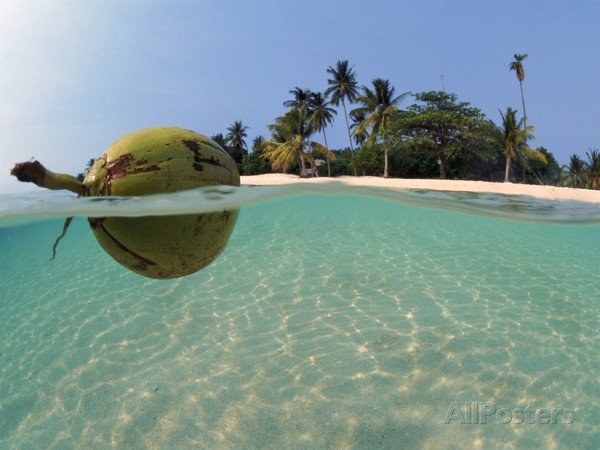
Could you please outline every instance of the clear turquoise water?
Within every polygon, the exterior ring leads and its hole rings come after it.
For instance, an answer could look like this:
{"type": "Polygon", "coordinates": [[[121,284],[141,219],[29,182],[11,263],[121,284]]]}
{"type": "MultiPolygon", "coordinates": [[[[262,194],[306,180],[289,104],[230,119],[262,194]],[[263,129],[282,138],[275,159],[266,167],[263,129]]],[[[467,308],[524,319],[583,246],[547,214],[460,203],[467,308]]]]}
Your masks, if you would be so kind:
{"type": "MultiPolygon", "coordinates": [[[[231,195],[245,205],[227,248],[215,263],[193,275],[175,280],[151,280],[127,271],[102,251],[83,217],[76,218],[51,263],[51,248],[69,208],[106,214],[104,207],[133,211],[139,199],[122,200],[125,209],[53,196],[2,197],[0,210],[4,226],[0,228],[0,448],[454,448],[493,447],[598,448],[600,439],[600,225],[598,206],[484,195],[414,192],[396,196],[393,192],[361,190],[343,196],[340,190],[304,193],[283,188],[243,188],[231,195]],[[481,414],[470,415],[476,404],[481,414]]],[[[203,194],[212,206],[227,203],[230,194],[203,194]]],[[[171,199],[169,208],[190,208],[190,200],[171,199]]],[[[141,205],[138,212],[158,207],[160,198],[141,205]]]]}

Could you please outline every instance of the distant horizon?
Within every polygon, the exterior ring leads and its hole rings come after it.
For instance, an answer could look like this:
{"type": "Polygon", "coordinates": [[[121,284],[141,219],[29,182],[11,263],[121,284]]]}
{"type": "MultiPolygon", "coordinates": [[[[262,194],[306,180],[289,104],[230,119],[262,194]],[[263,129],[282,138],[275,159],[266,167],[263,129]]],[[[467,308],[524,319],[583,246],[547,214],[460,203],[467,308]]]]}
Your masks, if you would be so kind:
{"type": "MultiPolygon", "coordinates": [[[[212,137],[240,119],[248,128],[248,151],[255,136],[269,137],[267,126],[286,111],[282,103],[292,98],[289,91],[297,87],[323,93],[327,87],[327,68],[344,59],[355,69],[358,86],[369,85],[375,77],[387,78],[398,92],[444,91],[481,110],[490,121],[500,124],[500,112],[510,106],[522,113],[519,81],[509,66],[514,54],[527,53],[523,86],[528,124],[535,126],[533,148],[543,147],[553,154],[562,167],[573,153],[585,158],[585,151],[600,147],[600,91],[597,87],[597,76],[600,72],[599,31],[596,22],[600,14],[600,2],[582,2],[575,5],[557,1],[501,2],[464,1],[457,4],[435,0],[406,5],[385,1],[375,6],[352,0],[339,9],[334,2],[307,1],[300,3],[269,0],[253,2],[143,2],[66,1],[50,3],[34,0],[18,2],[0,1],[0,193],[23,192],[29,188],[8,175],[14,163],[36,158],[52,171],[78,174],[90,158],[97,158],[114,141],[131,131],[157,125],[178,125],[212,137]]],[[[341,104],[333,126],[327,128],[329,148],[341,150],[349,146],[341,104]]],[[[415,101],[411,96],[398,106],[404,109],[415,101]]]]}

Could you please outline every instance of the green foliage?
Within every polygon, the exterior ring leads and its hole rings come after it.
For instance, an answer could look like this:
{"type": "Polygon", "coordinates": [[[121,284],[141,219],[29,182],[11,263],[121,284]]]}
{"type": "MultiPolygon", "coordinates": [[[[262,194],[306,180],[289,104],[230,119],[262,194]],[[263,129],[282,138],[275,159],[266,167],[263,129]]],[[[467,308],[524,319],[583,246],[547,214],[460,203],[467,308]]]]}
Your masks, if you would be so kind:
{"type": "Polygon", "coordinates": [[[520,172],[523,176],[523,182],[525,182],[525,173],[533,174],[538,183],[542,184],[543,182],[534,170],[532,172],[531,163],[541,168],[548,165],[548,161],[545,154],[539,151],[527,147],[527,140],[536,139],[533,135],[534,127],[525,125],[525,117],[522,117],[517,123],[516,116],[516,111],[509,107],[504,115],[500,110],[502,121],[502,131],[503,137],[502,141],[503,149],[506,159],[505,182],[510,181],[511,171],[511,163],[515,158],[519,166],[522,168],[520,172]]]}
{"type": "Polygon", "coordinates": [[[331,101],[333,105],[338,106],[341,101],[344,105],[346,98],[350,103],[354,103],[357,95],[358,95],[358,84],[355,77],[355,72],[348,64],[348,60],[338,60],[335,68],[331,66],[327,69],[327,73],[332,74],[332,78],[327,80],[330,87],[324,92],[326,97],[331,95],[331,101]]]}
{"type": "Polygon", "coordinates": [[[304,109],[308,107],[309,103],[312,93],[309,89],[302,89],[297,86],[294,90],[290,90],[289,93],[294,95],[294,99],[283,102],[283,105],[289,108],[293,108],[304,109]]]}
{"type": "MultiPolygon", "coordinates": [[[[432,178],[438,176],[439,172],[439,167],[437,163],[437,157],[433,154],[416,151],[407,147],[401,147],[390,152],[389,157],[389,175],[402,178],[432,178]]],[[[383,172],[384,156],[383,144],[375,144],[371,146],[364,145],[357,151],[355,156],[351,162],[351,166],[356,168],[360,174],[370,176],[382,176],[383,172]]]]}
{"type": "Polygon", "coordinates": [[[354,103],[358,94],[358,83],[357,83],[354,70],[350,67],[347,60],[338,60],[335,68],[331,66],[326,71],[333,77],[328,80],[329,87],[324,94],[326,98],[331,96],[331,104],[338,106],[341,101],[346,122],[351,153],[354,154],[353,146],[350,131],[350,126],[348,120],[348,116],[346,108],[346,98],[350,103],[354,103]]]}
{"type": "Polygon", "coordinates": [[[514,70],[519,81],[521,82],[524,80],[525,74],[522,64],[522,61],[527,58],[528,58],[528,54],[515,54],[514,57],[514,61],[511,62],[509,66],[509,70],[514,70]]]}
{"type": "Polygon", "coordinates": [[[509,66],[509,70],[514,70],[516,74],[520,86],[521,96],[523,111],[523,117],[524,129],[527,129],[527,121],[523,89],[522,83],[525,77],[525,72],[521,62],[525,59],[528,58],[528,54],[514,54],[514,61],[511,62],[509,66]]]}
{"type": "Polygon", "coordinates": [[[587,162],[583,160],[576,154],[571,154],[569,164],[562,166],[562,172],[560,178],[560,185],[575,188],[584,188],[600,190],[600,152],[596,149],[590,149],[586,152],[587,162]]]}
{"type": "Polygon", "coordinates": [[[586,173],[587,177],[587,183],[586,187],[592,189],[596,190],[600,190],[600,154],[598,149],[590,149],[586,154],[588,161],[586,173]]]}
{"type": "Polygon", "coordinates": [[[338,113],[328,105],[331,105],[326,96],[319,92],[315,92],[310,94],[308,101],[308,107],[310,118],[318,132],[324,131],[324,129],[334,121],[334,115],[338,113]]]}
{"type": "Polygon", "coordinates": [[[353,169],[351,165],[351,161],[353,157],[350,149],[348,148],[341,150],[333,150],[332,153],[337,157],[331,160],[330,164],[331,176],[333,177],[337,176],[354,175],[353,169]]]}
{"type": "Polygon", "coordinates": [[[469,144],[467,151],[459,153],[456,157],[448,162],[449,170],[453,178],[478,180],[501,181],[504,176],[504,159],[501,148],[501,133],[497,126],[490,120],[485,120],[478,123],[477,132],[473,134],[467,143],[469,144]]]}
{"type": "Polygon", "coordinates": [[[231,154],[227,143],[225,138],[222,133],[218,133],[218,134],[211,136],[210,139],[212,140],[220,146],[229,153],[231,154]]]}
{"type": "Polygon", "coordinates": [[[353,110],[351,113],[352,124],[349,130],[351,133],[357,146],[360,146],[367,141],[368,133],[365,127],[360,125],[364,122],[366,117],[364,111],[357,110],[353,110]]]}
{"type": "Polygon", "coordinates": [[[533,153],[529,152],[524,154],[524,162],[520,159],[517,160],[514,167],[515,173],[519,173],[524,174],[524,183],[531,184],[558,185],[560,179],[561,169],[552,153],[543,147],[538,147],[533,153]],[[542,155],[544,158],[536,157],[531,155],[542,155]]]}
{"type": "Polygon", "coordinates": [[[511,159],[516,157],[518,148],[524,146],[527,137],[527,133],[522,128],[524,118],[521,118],[517,123],[516,113],[518,112],[510,107],[508,107],[505,113],[500,112],[502,120],[502,134],[503,138],[502,140],[504,153],[507,159],[511,159]]]}
{"type": "Polygon", "coordinates": [[[363,145],[356,153],[350,162],[350,165],[364,175],[374,176],[378,176],[382,175],[382,169],[384,166],[384,154],[379,143],[372,145],[363,145]]]}
{"type": "Polygon", "coordinates": [[[235,161],[239,169],[244,155],[247,154],[245,139],[247,135],[246,131],[249,127],[243,125],[241,121],[235,121],[231,126],[227,128],[228,132],[225,138],[225,142],[228,146],[227,150],[235,161]]]}
{"type": "MultiPolygon", "coordinates": [[[[384,128],[381,132],[384,136],[389,138],[390,147],[396,150],[402,149],[427,155],[430,160],[434,156],[438,162],[440,178],[447,178],[447,172],[453,169],[453,160],[469,161],[474,156],[483,161],[494,161],[496,152],[494,128],[479,109],[472,107],[466,102],[457,102],[456,95],[439,91],[419,92],[415,97],[418,102],[408,107],[406,111],[398,112],[392,119],[388,127],[384,128]]],[[[450,173],[454,177],[459,173],[450,173]]]]}
{"type": "MultiPolygon", "coordinates": [[[[360,94],[354,71],[345,60],[339,60],[335,66],[327,68],[329,88],[323,94],[298,87],[290,91],[294,98],[283,103],[292,108],[267,127],[272,133],[268,141],[261,137],[254,139],[252,152],[245,154],[246,127],[239,120],[232,125],[227,136],[221,134],[211,137],[238,160],[240,172],[248,175],[266,173],[277,169],[306,176],[306,163],[314,167],[318,159],[326,159],[329,176],[356,175],[392,176],[407,178],[448,178],[499,181],[511,175],[523,182],[600,189],[600,154],[597,149],[587,152],[587,163],[576,155],[572,155],[570,165],[560,168],[551,152],[544,148],[530,149],[526,141],[534,139],[532,126],[526,126],[526,116],[518,119],[516,110],[509,108],[503,113],[501,126],[497,126],[478,109],[467,102],[459,102],[455,94],[436,91],[422,92],[415,95],[415,102],[404,111],[398,110],[397,103],[410,93],[395,96],[393,87],[388,80],[376,78],[370,87],[363,86],[360,94]],[[330,105],[343,106],[351,147],[341,150],[330,150],[327,144],[326,127],[332,123],[336,111],[330,105]],[[352,128],[348,122],[346,101],[360,105],[349,113],[353,121],[352,128]],[[310,139],[315,132],[323,133],[324,146],[310,139]],[[362,147],[354,153],[353,142],[362,147]]],[[[509,68],[516,72],[519,83],[523,81],[524,71],[521,63],[528,55],[516,55],[509,68]]]]}
{"type": "Polygon", "coordinates": [[[335,110],[329,106],[330,104],[325,96],[319,92],[315,92],[310,94],[309,102],[310,119],[316,128],[316,130],[323,133],[323,137],[325,144],[324,156],[326,157],[328,176],[331,176],[331,159],[336,157],[328,150],[329,147],[327,141],[326,131],[325,130],[328,125],[333,123],[334,119],[333,115],[338,113],[335,110]]]}
{"type": "Polygon", "coordinates": [[[296,164],[299,164],[301,177],[306,176],[305,159],[312,163],[313,159],[311,155],[305,152],[311,147],[312,143],[309,139],[316,129],[314,122],[310,120],[309,113],[306,108],[292,108],[283,116],[277,118],[273,124],[268,127],[272,132],[271,138],[263,143],[264,152],[262,156],[271,162],[273,169],[277,170],[282,169],[286,171],[296,164]]]}
{"type": "Polygon", "coordinates": [[[395,89],[388,80],[377,78],[372,81],[372,89],[363,85],[363,94],[358,96],[356,101],[362,104],[349,114],[354,118],[358,117],[362,119],[355,128],[355,133],[361,136],[368,136],[367,140],[367,144],[372,144],[376,141],[380,128],[384,128],[389,125],[390,116],[398,110],[397,104],[405,98],[410,93],[406,92],[398,96],[394,96],[395,89]]]}
{"type": "Polygon", "coordinates": [[[262,157],[264,150],[261,144],[265,140],[263,136],[258,136],[253,141],[252,151],[249,153],[243,156],[241,164],[242,172],[245,175],[257,175],[271,172],[271,165],[268,160],[262,157]]]}
{"type": "Polygon", "coordinates": [[[560,181],[561,186],[564,186],[574,188],[581,188],[585,187],[587,179],[586,174],[587,164],[576,154],[571,154],[569,165],[563,165],[561,169],[562,169],[560,181]]]}
{"type": "Polygon", "coordinates": [[[357,97],[357,101],[363,104],[351,112],[351,115],[355,121],[356,125],[354,132],[362,141],[366,136],[366,145],[371,146],[376,142],[378,137],[383,138],[384,166],[383,176],[388,178],[389,172],[388,135],[384,134],[380,135],[378,130],[386,128],[389,125],[391,116],[398,111],[397,104],[406,96],[410,94],[407,92],[395,97],[395,88],[390,84],[388,80],[378,78],[372,81],[373,86],[372,90],[366,86],[363,86],[363,94],[357,97]]]}

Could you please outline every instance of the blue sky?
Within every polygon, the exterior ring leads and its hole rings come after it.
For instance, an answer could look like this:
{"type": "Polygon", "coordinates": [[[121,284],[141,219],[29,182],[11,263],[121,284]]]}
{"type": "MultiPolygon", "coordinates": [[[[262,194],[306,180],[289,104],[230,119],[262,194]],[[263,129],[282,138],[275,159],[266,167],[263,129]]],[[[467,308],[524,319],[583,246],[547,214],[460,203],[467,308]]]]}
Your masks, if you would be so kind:
{"type": "MultiPolygon", "coordinates": [[[[281,103],[291,98],[289,91],[297,86],[323,92],[327,87],[327,69],[341,59],[350,60],[360,85],[369,85],[376,76],[389,79],[398,92],[440,90],[443,72],[445,89],[482,110],[493,122],[500,123],[499,109],[522,109],[518,80],[508,68],[515,53],[528,53],[523,84],[529,125],[536,127],[534,147],[544,146],[564,165],[572,152],[584,156],[587,149],[600,147],[600,2],[596,0],[533,0],[529,1],[437,0],[407,1],[193,0],[0,0],[0,194],[32,190],[8,175],[14,163],[36,158],[51,170],[75,174],[83,170],[88,160],[99,156],[117,138],[137,129],[158,125],[178,125],[209,135],[224,132],[236,119],[248,126],[248,146],[256,135],[269,136],[265,127],[286,110],[281,103]]],[[[348,146],[342,111],[327,134],[331,149],[348,146]]],[[[399,106],[412,104],[412,97],[399,106]]]]}

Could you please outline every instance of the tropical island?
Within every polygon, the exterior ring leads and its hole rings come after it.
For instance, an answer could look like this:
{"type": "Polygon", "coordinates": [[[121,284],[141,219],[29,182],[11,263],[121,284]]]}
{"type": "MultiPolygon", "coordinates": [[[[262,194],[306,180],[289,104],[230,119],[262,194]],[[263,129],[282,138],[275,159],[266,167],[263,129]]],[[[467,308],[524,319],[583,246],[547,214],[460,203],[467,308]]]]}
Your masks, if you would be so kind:
{"type": "MultiPolygon", "coordinates": [[[[394,86],[387,79],[377,78],[368,86],[359,87],[354,70],[346,59],[327,69],[329,87],[323,93],[297,87],[290,91],[292,98],[282,103],[288,109],[267,126],[272,135],[254,137],[249,152],[246,143],[248,129],[241,120],[233,122],[225,134],[220,133],[210,137],[229,152],[243,176],[279,173],[303,178],[318,177],[373,177],[413,179],[469,180],[483,182],[500,182],[600,190],[600,152],[596,149],[588,149],[583,156],[572,154],[568,165],[560,166],[550,151],[543,147],[532,148],[531,142],[535,140],[535,128],[514,108],[499,109],[503,123],[496,124],[482,113],[480,109],[458,99],[456,95],[443,90],[413,93],[405,92],[398,95],[394,86]],[[348,147],[341,149],[330,149],[327,142],[327,127],[333,123],[339,111],[344,117],[348,134],[348,147]],[[414,102],[401,110],[400,103],[406,103],[410,97],[414,102]],[[341,105],[341,111],[334,109],[341,105]]],[[[515,71],[520,87],[523,112],[525,108],[522,84],[525,74],[522,62],[527,54],[515,54],[508,70],[515,71]]]]}

